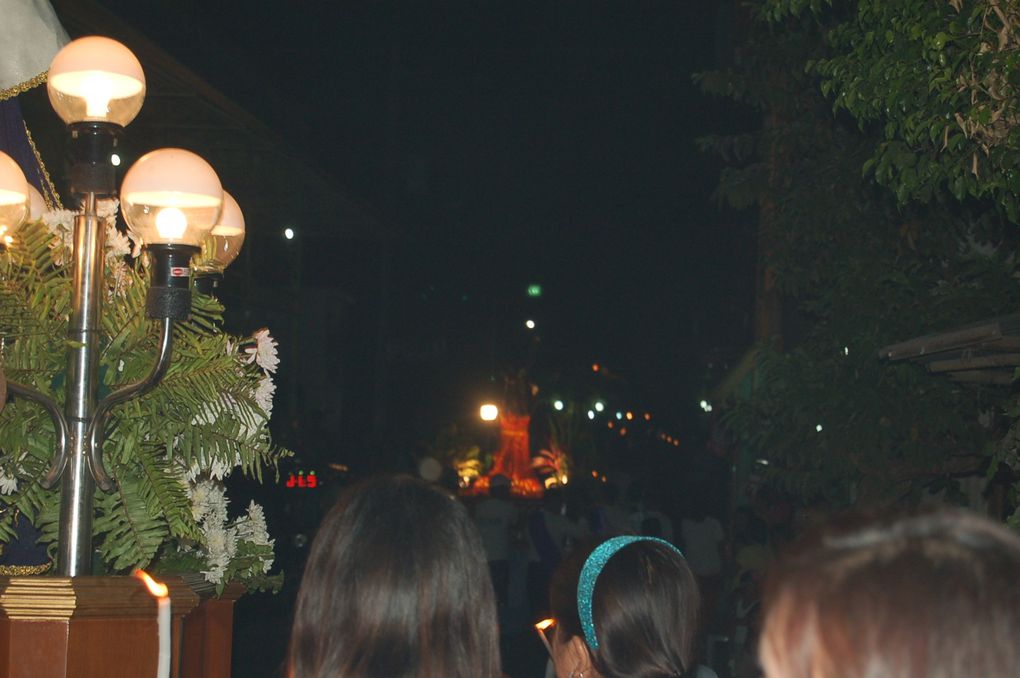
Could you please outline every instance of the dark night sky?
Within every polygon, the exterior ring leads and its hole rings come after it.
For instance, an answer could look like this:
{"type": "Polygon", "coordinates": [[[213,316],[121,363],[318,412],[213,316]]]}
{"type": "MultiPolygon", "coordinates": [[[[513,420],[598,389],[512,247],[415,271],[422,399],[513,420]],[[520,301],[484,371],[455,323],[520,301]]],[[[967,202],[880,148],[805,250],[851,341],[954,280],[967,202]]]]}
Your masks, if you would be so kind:
{"type": "MultiPolygon", "coordinates": [[[[703,378],[702,359],[711,347],[747,345],[754,255],[747,225],[717,209],[709,197],[718,176],[718,164],[694,150],[695,137],[748,124],[724,103],[701,96],[691,82],[691,73],[714,66],[727,34],[719,0],[588,2],[294,2],[142,3],[132,0],[102,2],[284,136],[361,199],[378,206],[408,234],[395,259],[395,333],[406,323],[429,322],[468,346],[521,332],[525,314],[537,314],[543,339],[543,361],[570,369],[601,362],[628,377],[635,397],[678,421],[692,409],[703,378]],[[524,288],[531,281],[543,282],[547,294],[540,308],[524,310],[524,288]]],[[[328,283],[329,269],[312,261],[313,269],[328,283]]]]}

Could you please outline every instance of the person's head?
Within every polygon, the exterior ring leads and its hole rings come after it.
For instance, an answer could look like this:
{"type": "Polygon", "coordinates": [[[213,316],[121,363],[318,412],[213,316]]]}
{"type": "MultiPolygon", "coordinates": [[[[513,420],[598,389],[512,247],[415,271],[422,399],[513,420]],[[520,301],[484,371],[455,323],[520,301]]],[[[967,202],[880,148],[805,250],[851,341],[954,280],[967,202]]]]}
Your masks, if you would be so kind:
{"type": "Polygon", "coordinates": [[[388,477],[370,481],[354,488],[325,518],[314,541],[298,596],[289,652],[289,671],[292,678],[491,678],[499,675],[498,636],[495,604],[483,548],[467,512],[454,497],[408,477],[388,477]]]}
{"type": "Polygon", "coordinates": [[[496,474],[490,478],[490,489],[489,493],[491,497],[504,500],[508,500],[511,495],[511,484],[510,480],[507,476],[500,474],[496,474]]]}
{"type": "Polygon", "coordinates": [[[1020,648],[1014,636],[1020,620],[1020,540],[1004,528],[969,512],[944,511],[883,520],[816,539],[773,567],[766,590],[764,626],[759,651],[767,678],[890,678],[902,676],[941,678],[1018,675],[1020,648]]]}
{"type": "Polygon", "coordinates": [[[592,548],[579,548],[561,564],[553,576],[550,588],[550,602],[555,625],[551,649],[558,678],[616,678],[624,676],[639,676],[643,678],[671,678],[681,676],[691,666],[698,613],[699,595],[694,575],[679,552],[668,543],[643,537],[614,537],[592,548]]]}

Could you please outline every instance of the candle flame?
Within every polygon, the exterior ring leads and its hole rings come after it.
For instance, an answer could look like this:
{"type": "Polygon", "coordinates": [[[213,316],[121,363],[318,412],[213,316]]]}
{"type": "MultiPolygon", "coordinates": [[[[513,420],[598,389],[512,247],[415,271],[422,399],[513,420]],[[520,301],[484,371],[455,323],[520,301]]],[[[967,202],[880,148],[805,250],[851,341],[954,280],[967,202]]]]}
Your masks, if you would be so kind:
{"type": "Polygon", "coordinates": [[[158,598],[163,598],[168,596],[168,588],[165,584],[158,582],[142,569],[135,570],[134,576],[143,581],[152,595],[158,598]]]}
{"type": "Polygon", "coordinates": [[[534,625],[539,631],[543,631],[555,624],[554,619],[548,618],[550,619],[545,619],[539,622],[534,625]]]}

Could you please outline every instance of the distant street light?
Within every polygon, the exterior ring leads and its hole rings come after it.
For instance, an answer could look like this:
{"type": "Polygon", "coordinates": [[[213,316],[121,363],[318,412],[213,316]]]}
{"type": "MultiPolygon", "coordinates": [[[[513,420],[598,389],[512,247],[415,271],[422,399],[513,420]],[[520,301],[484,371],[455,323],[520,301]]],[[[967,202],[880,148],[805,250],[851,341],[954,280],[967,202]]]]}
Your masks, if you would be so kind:
{"type": "Polygon", "coordinates": [[[485,403],[480,408],[480,418],[484,421],[493,421],[497,419],[499,415],[498,407],[494,404],[490,403],[485,403]]]}
{"type": "Polygon", "coordinates": [[[596,401],[594,404],[594,409],[598,412],[603,412],[605,408],[605,406],[604,402],[600,401],[596,401]]]}
{"type": "Polygon", "coordinates": [[[557,411],[562,411],[564,408],[564,404],[562,400],[555,400],[553,404],[554,409],[557,411]]]}
{"type": "Polygon", "coordinates": [[[526,325],[527,329],[531,330],[535,329],[536,325],[535,321],[530,319],[525,322],[525,327],[526,325]]]}
{"type": "Polygon", "coordinates": [[[284,237],[288,240],[292,240],[295,236],[295,231],[291,228],[289,227],[284,230],[284,237]]]}

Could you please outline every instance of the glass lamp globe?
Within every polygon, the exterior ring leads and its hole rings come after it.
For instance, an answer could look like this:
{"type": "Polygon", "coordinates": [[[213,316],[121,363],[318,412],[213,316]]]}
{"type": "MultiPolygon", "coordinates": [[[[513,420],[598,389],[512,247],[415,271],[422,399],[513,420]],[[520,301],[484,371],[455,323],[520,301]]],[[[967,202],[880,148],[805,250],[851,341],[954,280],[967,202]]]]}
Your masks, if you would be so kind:
{"type": "Polygon", "coordinates": [[[216,172],[203,158],[187,150],[175,148],[167,148],[150,152],[140,158],[126,173],[120,192],[123,215],[132,232],[140,237],[145,245],[181,245],[199,248],[220,217],[223,203],[223,190],[216,172]]]}
{"type": "Polygon", "coordinates": [[[80,122],[107,122],[125,126],[133,120],[141,108],[145,94],[145,79],[141,65],[132,52],[119,42],[105,37],[91,36],[72,41],[57,53],[52,62],[48,73],[47,88],[51,104],[57,114],[68,124],[80,122]]]}
{"type": "Polygon", "coordinates": [[[41,193],[32,185],[28,183],[29,197],[29,212],[28,219],[31,221],[37,221],[41,219],[43,214],[47,211],[45,201],[41,193]]]}
{"type": "Polygon", "coordinates": [[[223,196],[223,206],[220,220],[213,228],[203,245],[202,258],[202,267],[214,270],[221,271],[231,264],[237,257],[243,244],[245,236],[245,223],[243,215],[237,202],[228,192],[224,191],[223,196]]]}
{"type": "Polygon", "coordinates": [[[7,236],[24,222],[29,213],[29,186],[19,165],[9,156],[0,151],[0,238],[7,236]]]}

